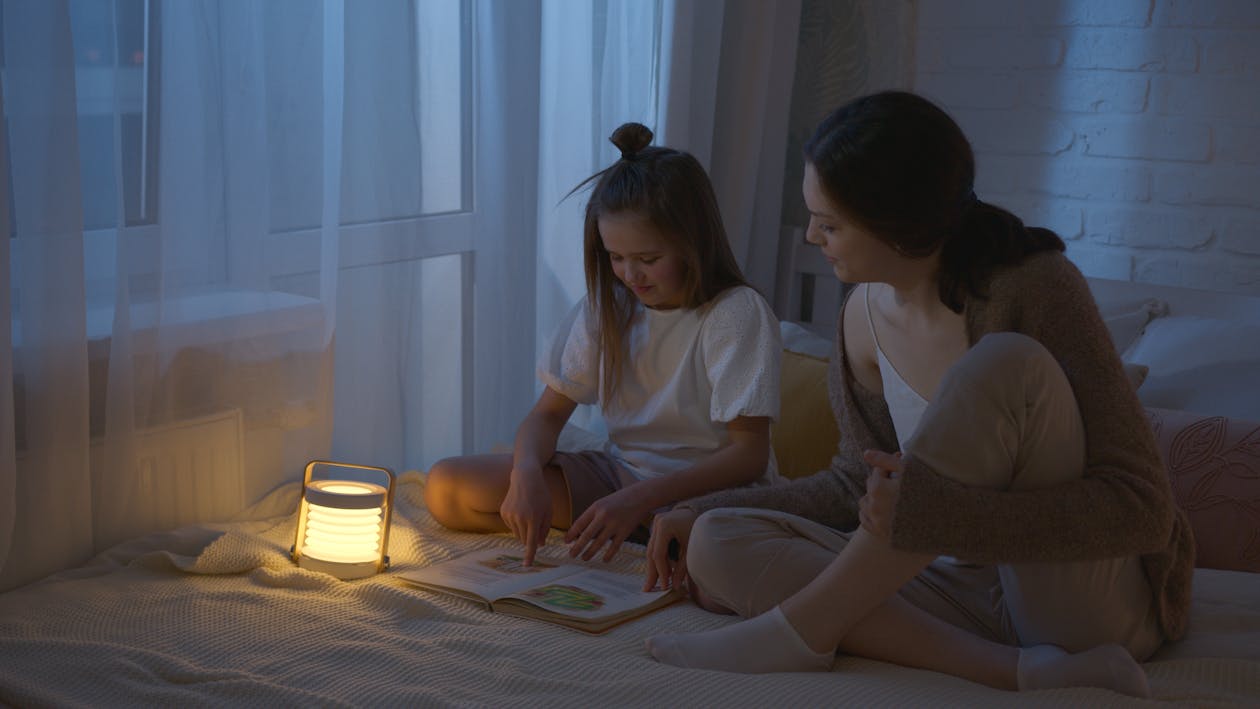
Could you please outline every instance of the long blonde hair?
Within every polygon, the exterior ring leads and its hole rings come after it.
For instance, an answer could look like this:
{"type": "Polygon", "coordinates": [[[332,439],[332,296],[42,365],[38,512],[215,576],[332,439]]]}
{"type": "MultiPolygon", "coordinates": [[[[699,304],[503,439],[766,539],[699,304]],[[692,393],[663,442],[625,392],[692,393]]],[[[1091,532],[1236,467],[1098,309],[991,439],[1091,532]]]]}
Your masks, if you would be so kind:
{"type": "Polygon", "coordinates": [[[647,127],[637,123],[625,123],[615,130],[609,140],[621,151],[622,157],[609,167],[584,180],[574,191],[595,182],[585,209],[584,236],[584,261],[590,316],[598,325],[602,370],[602,391],[605,401],[611,400],[618,388],[627,357],[626,334],[634,314],[635,297],[616,276],[599,230],[598,219],[603,215],[631,213],[648,220],[682,255],[685,271],[682,296],[682,308],[697,308],[732,286],[747,285],[729,245],[711,182],[702,165],[689,153],[650,144],[654,134],[647,127]]]}

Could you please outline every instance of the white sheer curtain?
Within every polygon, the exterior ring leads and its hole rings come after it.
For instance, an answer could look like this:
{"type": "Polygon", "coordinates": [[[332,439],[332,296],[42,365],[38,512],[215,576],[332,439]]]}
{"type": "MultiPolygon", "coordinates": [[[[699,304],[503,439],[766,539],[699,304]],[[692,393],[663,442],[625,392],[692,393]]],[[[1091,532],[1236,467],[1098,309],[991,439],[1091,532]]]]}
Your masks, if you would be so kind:
{"type": "Polygon", "coordinates": [[[13,204],[8,209],[15,232],[9,238],[13,337],[11,348],[15,388],[14,439],[22,450],[4,461],[6,477],[13,479],[12,516],[3,521],[13,531],[5,562],[4,587],[12,586],[86,556],[93,550],[90,510],[90,474],[88,464],[88,375],[84,301],[82,233],[71,38],[66,4],[4,4],[5,73],[3,77],[13,204]],[[29,470],[56,471],[47,482],[35,480],[29,470]],[[40,529],[43,522],[54,522],[47,531],[40,529]]]}
{"type": "Polygon", "coordinates": [[[562,201],[569,189],[616,157],[606,138],[622,121],[637,120],[655,128],[660,142],[692,151],[711,169],[737,254],[756,283],[775,239],[762,222],[776,221],[782,156],[778,123],[785,120],[797,5],[739,1],[379,0],[369,3],[232,0],[2,0],[3,49],[0,79],[10,185],[0,195],[0,264],[8,302],[0,349],[0,590],[77,563],[122,539],[183,524],[233,517],[279,484],[297,479],[306,460],[328,456],[401,469],[426,467],[438,457],[505,446],[536,393],[533,371],[537,345],[582,290],[580,196],[562,201]]]}
{"type": "Polygon", "coordinates": [[[327,119],[340,119],[341,104],[323,77],[327,19],[340,26],[339,4],[185,1],[180,3],[28,1],[4,2],[4,102],[12,179],[10,287],[11,353],[16,396],[5,408],[5,456],[1,481],[14,489],[0,512],[0,530],[12,530],[12,541],[0,547],[0,587],[15,586],[76,562],[127,537],[188,523],[227,518],[300,470],[305,460],[327,454],[331,417],[331,338],[337,251],[323,248],[321,225],[338,211],[340,137],[327,119]],[[277,226],[299,206],[317,238],[286,240],[277,226]],[[288,154],[315,156],[299,170],[286,163],[288,154]]]}
{"type": "Polygon", "coordinates": [[[545,0],[542,9],[542,45],[540,87],[540,122],[538,163],[537,342],[540,350],[565,314],[585,293],[583,262],[583,214],[587,195],[585,191],[564,199],[578,184],[620,157],[608,139],[617,126],[632,121],[655,127],[659,79],[658,44],[663,18],[657,4],[631,0],[620,2],[574,3],[563,0],[545,0]]]}
{"type": "Polygon", "coordinates": [[[663,74],[659,105],[660,136],[664,143],[689,150],[709,169],[732,246],[747,278],[769,299],[773,299],[778,256],[784,164],[787,153],[787,130],[801,9],[800,0],[781,0],[771,3],[758,0],[665,0],[664,36],[661,41],[663,74]]]}
{"type": "Polygon", "coordinates": [[[339,458],[371,462],[398,470],[426,468],[439,457],[489,449],[508,441],[532,394],[533,312],[538,111],[539,3],[478,0],[467,3],[389,0],[347,5],[346,50],[347,84],[344,199],[339,292],[333,454],[339,458]]]}

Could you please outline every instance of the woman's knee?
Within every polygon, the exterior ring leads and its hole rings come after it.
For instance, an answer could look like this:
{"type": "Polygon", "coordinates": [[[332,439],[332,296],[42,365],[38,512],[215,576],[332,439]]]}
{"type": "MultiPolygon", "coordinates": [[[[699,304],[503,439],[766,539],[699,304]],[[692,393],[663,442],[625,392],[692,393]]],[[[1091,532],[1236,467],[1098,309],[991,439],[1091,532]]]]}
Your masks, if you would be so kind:
{"type": "Polygon", "coordinates": [[[1040,388],[1053,376],[1052,369],[1063,377],[1055,359],[1040,342],[1023,334],[1012,332],[987,333],[974,345],[946,372],[926,414],[928,421],[941,414],[950,419],[961,411],[975,410],[978,415],[984,409],[994,416],[1026,405],[1029,387],[1040,388]]]}
{"type": "Polygon", "coordinates": [[[1027,381],[1027,376],[1033,373],[1058,369],[1058,363],[1050,352],[1037,340],[1021,333],[1011,332],[995,332],[984,335],[960,362],[964,369],[970,369],[981,375],[980,381],[997,383],[1004,381],[1027,381]]]}
{"type": "Polygon", "coordinates": [[[907,441],[903,451],[937,472],[970,486],[999,489],[1041,487],[1079,475],[1083,459],[1084,434],[1077,402],[1070,384],[1054,356],[1039,341],[1019,333],[1005,332],[987,334],[948,372],[914,435],[907,441]]]}

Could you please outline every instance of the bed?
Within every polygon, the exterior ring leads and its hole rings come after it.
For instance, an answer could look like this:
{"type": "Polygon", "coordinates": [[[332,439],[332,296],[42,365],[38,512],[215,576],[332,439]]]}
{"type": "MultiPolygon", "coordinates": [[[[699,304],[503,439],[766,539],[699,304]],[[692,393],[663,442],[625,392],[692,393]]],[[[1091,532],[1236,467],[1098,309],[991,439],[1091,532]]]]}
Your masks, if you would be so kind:
{"type": "MultiPolygon", "coordinates": [[[[300,492],[298,482],[277,489],[233,521],[150,535],[114,547],[90,562],[0,596],[0,702],[14,706],[615,706],[1137,706],[1146,704],[1108,691],[1083,688],[1013,694],[948,676],[850,657],[838,657],[831,672],[748,676],[674,668],[654,662],[643,645],[653,633],[709,630],[734,621],[682,602],[596,637],[540,622],[492,614],[470,602],[410,587],[396,574],[479,548],[516,546],[508,536],[447,532],[429,517],[422,502],[424,472],[407,471],[397,480],[388,572],[351,582],[297,567],[289,558],[300,492]]],[[[1255,367],[1243,381],[1249,396],[1229,398],[1241,382],[1225,388],[1225,412],[1212,411],[1195,386],[1178,407],[1176,376],[1161,358],[1178,360],[1167,331],[1159,342],[1142,341],[1167,317],[1226,319],[1238,334],[1260,329],[1260,299],[1199,296],[1203,310],[1182,313],[1184,291],[1097,283],[1095,292],[1116,329],[1117,348],[1147,360],[1146,382],[1163,405],[1147,404],[1179,497],[1201,537],[1189,634],[1182,642],[1167,645],[1145,665],[1156,701],[1177,706],[1230,707],[1260,705],[1260,416],[1244,407],[1260,400],[1255,367]]],[[[832,444],[818,422],[818,375],[829,353],[827,341],[806,323],[785,323],[785,421],[776,427],[775,446],[784,469],[805,469],[832,444]]],[[[642,572],[642,547],[629,546],[612,564],[618,571],[642,572]]],[[[590,433],[571,428],[564,444],[579,447],[590,433]]],[[[543,553],[562,553],[555,534],[543,553]]]]}

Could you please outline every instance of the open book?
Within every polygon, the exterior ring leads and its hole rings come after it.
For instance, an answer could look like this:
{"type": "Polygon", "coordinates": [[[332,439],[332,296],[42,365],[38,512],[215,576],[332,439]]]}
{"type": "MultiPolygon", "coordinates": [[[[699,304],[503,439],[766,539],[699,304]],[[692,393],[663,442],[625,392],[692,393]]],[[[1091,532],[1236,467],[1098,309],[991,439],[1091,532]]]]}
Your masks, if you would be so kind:
{"type": "Polygon", "coordinates": [[[682,598],[681,590],[642,592],[642,577],[576,564],[562,564],[536,557],[533,566],[523,566],[523,553],[505,549],[485,549],[417,570],[399,574],[401,578],[420,587],[463,597],[483,603],[492,611],[546,621],[591,633],[601,633],[616,625],[659,609],[682,598]]]}

